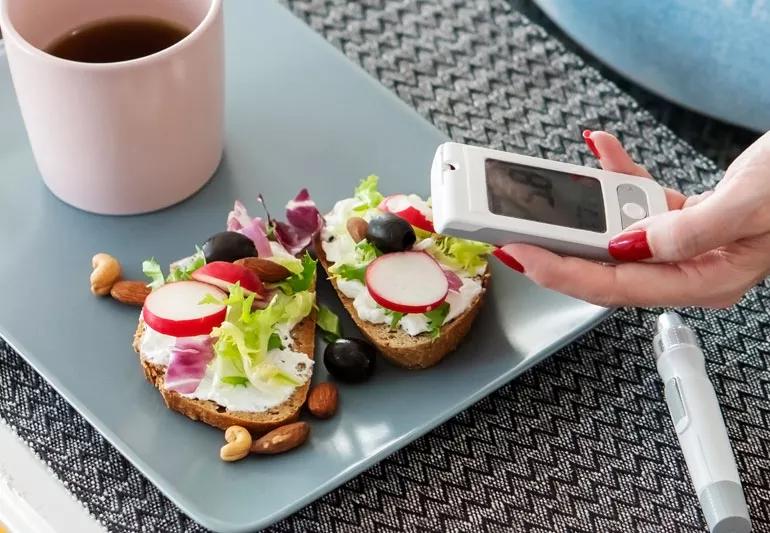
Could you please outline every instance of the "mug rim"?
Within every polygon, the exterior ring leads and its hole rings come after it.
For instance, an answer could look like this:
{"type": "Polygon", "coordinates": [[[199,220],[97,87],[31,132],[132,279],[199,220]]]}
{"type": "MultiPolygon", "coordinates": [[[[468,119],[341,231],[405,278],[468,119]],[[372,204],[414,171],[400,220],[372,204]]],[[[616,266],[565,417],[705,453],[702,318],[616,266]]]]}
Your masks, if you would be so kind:
{"type": "Polygon", "coordinates": [[[223,0],[210,0],[210,5],[204,17],[183,39],[164,49],[141,57],[128,60],[102,63],[97,63],[78,61],[62,58],[51,54],[33,45],[22,36],[16,29],[9,16],[8,0],[0,0],[0,21],[3,27],[3,40],[8,41],[12,38],[17,45],[26,53],[40,58],[48,62],[64,64],[68,66],[92,70],[109,70],[132,66],[138,66],[143,64],[161,60],[167,56],[184,47],[197,38],[211,26],[221,10],[223,0]]]}

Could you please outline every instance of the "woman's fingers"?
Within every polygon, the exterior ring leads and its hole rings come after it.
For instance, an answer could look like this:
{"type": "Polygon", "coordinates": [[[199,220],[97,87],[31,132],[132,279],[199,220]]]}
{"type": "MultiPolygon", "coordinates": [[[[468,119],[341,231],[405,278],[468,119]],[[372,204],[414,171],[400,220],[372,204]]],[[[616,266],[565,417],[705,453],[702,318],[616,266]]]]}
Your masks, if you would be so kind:
{"type": "MultiPolygon", "coordinates": [[[[612,266],[572,257],[563,257],[538,247],[522,244],[505,245],[501,250],[512,257],[523,269],[526,276],[539,285],[603,307],[630,306],[679,306],[690,305],[719,306],[732,304],[732,295],[722,295],[722,287],[715,283],[710,283],[696,269],[686,270],[676,265],[633,263],[612,266]]],[[[708,271],[711,278],[714,269],[708,271]]]]}
{"type": "MultiPolygon", "coordinates": [[[[709,193],[691,201],[677,191],[665,189],[670,212],[646,219],[630,227],[626,231],[611,240],[608,251],[618,261],[634,261],[649,260],[657,262],[682,261],[721,246],[747,235],[747,228],[743,227],[745,217],[734,208],[736,202],[723,197],[715,198],[709,193]],[[688,209],[681,210],[686,204],[688,209]]],[[[593,132],[585,131],[584,137],[592,150],[599,154],[602,167],[606,170],[646,177],[651,177],[644,167],[635,163],[616,137],[606,132],[593,132]]]]}
{"type": "MultiPolygon", "coordinates": [[[[600,164],[604,170],[654,179],[643,166],[636,164],[616,137],[606,132],[585,130],[583,134],[584,139],[599,160],[600,164]]],[[[669,209],[681,209],[686,199],[684,195],[672,189],[664,188],[669,209]]]]}
{"type": "Polygon", "coordinates": [[[767,233],[768,229],[756,216],[757,207],[752,206],[757,200],[745,191],[736,191],[731,195],[728,187],[690,203],[686,209],[671,211],[650,217],[631,226],[625,231],[611,240],[609,244],[610,255],[620,261],[632,261],[649,260],[655,262],[673,262],[686,260],[745,238],[767,233]]]}
{"type": "Polygon", "coordinates": [[[703,201],[715,192],[712,190],[708,190],[701,193],[691,196],[687,197],[687,198],[682,206],[683,210],[685,208],[693,207],[703,201]]]}
{"type": "Polygon", "coordinates": [[[539,285],[585,301],[606,307],[632,305],[641,306],[660,305],[671,300],[681,292],[681,288],[685,280],[676,268],[669,265],[650,265],[636,264],[622,265],[632,267],[631,271],[625,271],[618,268],[574,257],[563,257],[541,248],[523,244],[511,244],[503,247],[502,251],[515,259],[522,267],[526,276],[539,285]],[[652,272],[639,267],[652,266],[652,272]]]}
{"type": "Polygon", "coordinates": [[[586,130],[583,134],[584,138],[589,145],[593,144],[595,148],[595,153],[601,165],[604,170],[650,178],[653,178],[644,167],[635,163],[617,138],[611,134],[603,131],[597,131],[593,132],[586,130]]]}

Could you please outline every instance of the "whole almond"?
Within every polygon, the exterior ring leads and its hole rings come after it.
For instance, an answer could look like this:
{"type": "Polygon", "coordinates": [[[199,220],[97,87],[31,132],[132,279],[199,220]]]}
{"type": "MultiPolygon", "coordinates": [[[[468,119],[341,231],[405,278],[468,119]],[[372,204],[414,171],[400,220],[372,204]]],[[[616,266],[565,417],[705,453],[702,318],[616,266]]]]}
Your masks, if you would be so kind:
{"type": "Polygon", "coordinates": [[[283,266],[271,260],[257,257],[249,257],[247,258],[238,259],[235,263],[245,267],[255,273],[259,277],[261,281],[268,282],[276,282],[284,280],[290,276],[291,272],[283,266]]]}
{"type": "Polygon", "coordinates": [[[367,221],[362,218],[358,217],[352,217],[346,222],[346,227],[348,232],[354,241],[357,243],[365,239],[367,234],[368,226],[367,221]]]}
{"type": "Polygon", "coordinates": [[[309,393],[307,405],[310,412],[315,416],[322,419],[327,419],[334,415],[337,409],[338,403],[338,389],[333,383],[327,382],[322,382],[312,388],[309,393]]]}
{"type": "Polygon", "coordinates": [[[299,446],[307,440],[310,430],[310,426],[305,422],[295,422],[278,428],[269,432],[253,442],[250,449],[251,453],[260,454],[276,454],[286,452],[299,446]]]}
{"type": "Polygon", "coordinates": [[[122,303],[131,305],[142,306],[146,298],[152,290],[142,281],[122,280],[124,281],[117,281],[112,287],[109,294],[116,300],[122,303]]]}

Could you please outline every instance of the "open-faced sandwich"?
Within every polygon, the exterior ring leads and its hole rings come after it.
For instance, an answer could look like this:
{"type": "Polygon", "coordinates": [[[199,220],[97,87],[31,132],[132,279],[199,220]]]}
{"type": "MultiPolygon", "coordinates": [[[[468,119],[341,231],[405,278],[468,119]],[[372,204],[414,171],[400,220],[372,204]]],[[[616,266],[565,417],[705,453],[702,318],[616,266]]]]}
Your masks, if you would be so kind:
{"type": "Polygon", "coordinates": [[[386,356],[397,364],[411,368],[424,368],[434,365],[455,348],[468,332],[482,304],[490,279],[487,256],[493,249],[490,245],[434,233],[430,203],[413,194],[383,197],[377,190],[377,176],[368,176],[356,189],[353,197],[338,201],[327,215],[316,245],[318,259],[326,270],[345,307],[361,331],[386,356]]]}
{"type": "Polygon", "coordinates": [[[286,222],[250,217],[241,202],[237,202],[227,218],[226,230],[210,237],[194,255],[171,264],[169,276],[164,276],[156,260],[146,260],[142,267],[151,280],[152,291],[145,299],[134,341],[146,378],[158,388],[168,407],[189,417],[223,429],[236,425],[258,435],[295,420],[305,402],[313,369],[315,318],[315,284],[316,262],[304,251],[321,228],[323,219],[304,189],[287,207],[286,222]]]}

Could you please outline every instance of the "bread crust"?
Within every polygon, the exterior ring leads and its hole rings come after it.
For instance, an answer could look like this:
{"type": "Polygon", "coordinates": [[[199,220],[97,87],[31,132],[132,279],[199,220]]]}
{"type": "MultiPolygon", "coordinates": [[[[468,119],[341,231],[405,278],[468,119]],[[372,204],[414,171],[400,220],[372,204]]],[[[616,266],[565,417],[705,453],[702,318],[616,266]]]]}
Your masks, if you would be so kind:
{"type": "MultiPolygon", "coordinates": [[[[435,339],[427,332],[413,337],[400,329],[392,330],[388,324],[374,324],[361,319],[353,304],[353,300],[342,293],[338,287],[336,278],[328,276],[343,305],[365,337],[376,346],[384,356],[399,366],[411,369],[423,369],[435,365],[456,348],[469,331],[483,303],[491,278],[489,266],[481,276],[482,290],[466,310],[441,328],[439,336],[435,339]]],[[[327,273],[331,265],[327,259],[318,236],[315,243],[317,258],[327,273]]]]}
{"type": "MultiPolygon", "coordinates": [[[[311,379],[296,389],[285,402],[264,412],[231,411],[213,401],[187,398],[177,392],[166,390],[164,386],[166,367],[149,362],[141,354],[141,339],[146,327],[141,317],[133,341],[133,348],[138,354],[146,379],[160,391],[167,407],[190,418],[224,430],[233,425],[243,426],[254,435],[260,435],[298,419],[302,407],[305,403],[311,379]]],[[[292,349],[307,355],[310,359],[314,359],[316,312],[314,308],[310,314],[297,324],[291,332],[293,343],[292,349]]],[[[311,290],[315,292],[315,281],[311,290]]]]}

